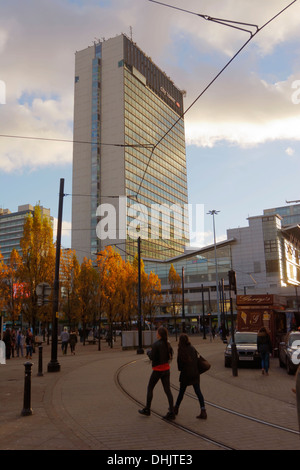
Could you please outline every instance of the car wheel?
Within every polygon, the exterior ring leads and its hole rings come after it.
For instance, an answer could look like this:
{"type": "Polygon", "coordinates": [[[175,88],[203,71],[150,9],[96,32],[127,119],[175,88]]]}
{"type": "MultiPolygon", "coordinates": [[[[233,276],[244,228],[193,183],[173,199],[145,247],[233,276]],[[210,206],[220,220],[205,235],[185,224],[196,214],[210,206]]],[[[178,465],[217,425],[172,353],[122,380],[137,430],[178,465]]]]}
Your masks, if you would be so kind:
{"type": "Polygon", "coordinates": [[[279,358],[279,366],[282,368],[284,368],[285,364],[284,366],[283,360],[282,362],[280,355],[279,358]]]}

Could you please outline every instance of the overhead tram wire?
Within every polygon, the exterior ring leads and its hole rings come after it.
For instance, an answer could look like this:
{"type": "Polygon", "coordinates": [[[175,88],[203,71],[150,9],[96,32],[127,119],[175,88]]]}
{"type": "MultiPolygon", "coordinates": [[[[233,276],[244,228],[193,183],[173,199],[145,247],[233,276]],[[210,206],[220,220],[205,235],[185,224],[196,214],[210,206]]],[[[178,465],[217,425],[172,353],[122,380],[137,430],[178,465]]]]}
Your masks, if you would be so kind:
{"type": "Polygon", "coordinates": [[[181,8],[167,4],[154,0],[148,0],[153,3],[154,3],[174,9],[200,17],[205,20],[214,22],[230,27],[247,32],[248,32],[252,35],[252,31],[244,29],[236,25],[244,26],[248,26],[254,28],[258,31],[258,26],[254,24],[251,23],[241,22],[230,20],[212,17],[211,16],[190,11],[186,9],[181,8]]]}
{"type": "Polygon", "coordinates": [[[259,32],[274,20],[295,3],[299,0],[294,0],[264,24],[260,27],[256,25],[249,23],[245,23],[211,17],[210,15],[199,14],[173,6],[153,0],[147,0],[161,5],[198,16],[205,20],[214,22],[218,24],[247,32],[250,34],[249,38],[220,71],[210,82],[191,104],[180,116],[170,128],[165,133],[157,142],[153,147],[145,170],[142,178],[137,192],[136,197],[137,198],[141,189],[144,179],[153,156],[154,152],[157,147],[195,104],[233,61],[248,44],[259,32]],[[245,28],[240,28],[238,25],[250,26],[256,29],[255,33],[245,28]]]}
{"type": "MultiPolygon", "coordinates": [[[[264,24],[260,27],[254,24],[216,18],[210,16],[205,14],[201,14],[183,9],[154,0],[147,0],[151,2],[187,13],[195,15],[207,21],[209,21],[249,33],[250,37],[209,83],[190,105],[179,117],[175,122],[155,144],[127,144],[105,143],[99,143],[99,145],[106,146],[111,146],[127,148],[152,148],[151,153],[136,194],[131,196],[137,200],[139,194],[144,180],[155,150],[158,146],[187,113],[197,102],[226,69],[240,53],[258,33],[299,0],[294,0],[285,7],[264,24]],[[244,26],[250,26],[257,30],[253,32],[245,28],[241,28],[242,24],[244,26]]],[[[96,144],[92,141],[78,141],[63,139],[57,139],[12,135],[0,134],[0,137],[26,139],[58,142],[62,142],[84,144],[96,144]]]]}
{"type": "MultiPolygon", "coordinates": [[[[66,143],[84,144],[95,145],[95,142],[91,141],[79,141],[68,139],[48,138],[44,137],[28,136],[12,135],[4,134],[0,134],[0,137],[5,138],[25,139],[30,140],[35,140],[55,142],[66,143]]],[[[104,143],[100,142],[96,144],[102,146],[109,146],[125,148],[152,148],[154,144],[128,144],[108,143],[104,143]]]]}

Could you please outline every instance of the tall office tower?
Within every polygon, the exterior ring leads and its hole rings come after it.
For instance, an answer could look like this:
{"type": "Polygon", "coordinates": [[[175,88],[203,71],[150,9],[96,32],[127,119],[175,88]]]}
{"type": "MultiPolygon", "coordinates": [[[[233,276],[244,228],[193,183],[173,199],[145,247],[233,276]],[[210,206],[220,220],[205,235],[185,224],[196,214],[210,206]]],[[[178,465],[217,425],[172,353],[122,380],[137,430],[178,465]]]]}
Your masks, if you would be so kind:
{"type": "Polygon", "coordinates": [[[122,34],[114,38],[97,42],[92,46],[75,54],[74,146],[73,157],[72,248],[76,250],[79,261],[92,255],[110,245],[116,244],[121,254],[134,255],[137,251],[137,237],[141,238],[142,256],[158,259],[163,259],[182,254],[189,242],[188,219],[186,212],[188,202],[184,127],[183,112],[183,94],[166,75],[127,36],[122,34]]]}

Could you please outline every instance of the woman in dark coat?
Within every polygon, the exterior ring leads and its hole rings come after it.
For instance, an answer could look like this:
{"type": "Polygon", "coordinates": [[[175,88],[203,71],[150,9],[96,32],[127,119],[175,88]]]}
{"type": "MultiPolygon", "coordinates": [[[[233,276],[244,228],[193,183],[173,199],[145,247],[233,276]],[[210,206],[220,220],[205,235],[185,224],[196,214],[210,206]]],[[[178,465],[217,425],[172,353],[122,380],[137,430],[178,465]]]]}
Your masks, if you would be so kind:
{"type": "Polygon", "coordinates": [[[179,392],[174,409],[176,415],[178,413],[179,407],[184,396],[187,386],[192,385],[197,396],[199,401],[201,413],[196,418],[203,419],[207,419],[207,414],[206,412],[204,398],[201,391],[200,386],[200,375],[198,370],[197,361],[198,354],[195,348],[191,344],[187,335],[185,334],[181,334],[179,339],[177,360],[178,366],[178,370],[180,371],[180,375],[179,379],[180,383],[180,388],[179,392]]]}
{"type": "Polygon", "coordinates": [[[12,340],[11,333],[10,329],[7,329],[4,334],[3,337],[3,342],[5,343],[6,349],[6,359],[10,359],[11,358],[12,340]]]}
{"type": "Polygon", "coordinates": [[[262,374],[266,373],[266,375],[268,375],[269,365],[269,357],[271,352],[272,354],[272,345],[270,337],[265,327],[261,327],[259,331],[257,337],[257,349],[261,357],[261,362],[262,374]]]}

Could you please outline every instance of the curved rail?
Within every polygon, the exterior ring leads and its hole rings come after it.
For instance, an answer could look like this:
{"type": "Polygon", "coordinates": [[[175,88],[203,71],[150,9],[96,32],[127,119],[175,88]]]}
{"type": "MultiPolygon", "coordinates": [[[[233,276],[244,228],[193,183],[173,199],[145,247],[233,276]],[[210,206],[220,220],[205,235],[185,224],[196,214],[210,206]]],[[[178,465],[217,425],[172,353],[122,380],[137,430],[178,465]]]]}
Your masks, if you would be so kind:
{"type": "MultiPolygon", "coordinates": [[[[220,448],[224,450],[236,450],[234,448],[214,439],[209,437],[202,433],[200,433],[174,421],[167,421],[166,419],[166,423],[167,423],[173,426],[182,431],[197,437],[202,440],[220,448]]],[[[143,406],[143,403],[140,401],[129,392],[125,389],[121,382],[120,377],[121,371],[130,365],[138,361],[131,361],[123,365],[116,371],[115,376],[115,382],[118,388],[129,398],[138,405],[143,406]]],[[[163,418],[163,415],[155,411],[151,410],[151,413],[155,416],[160,417],[158,418],[163,418]]]]}
{"type": "MultiPolygon", "coordinates": [[[[206,401],[206,404],[219,410],[238,417],[239,418],[251,421],[261,425],[287,433],[289,433],[300,436],[300,433],[294,429],[283,426],[260,419],[222,406],[212,402],[206,401]]],[[[197,431],[175,421],[166,421],[167,423],[182,431],[190,434],[215,446],[224,450],[238,450],[234,447],[211,437],[207,435],[197,431]]],[[[140,406],[145,406],[142,402],[130,393],[122,384],[120,376],[122,371],[127,367],[137,362],[137,360],[133,360],[123,365],[115,372],[115,382],[117,386],[127,397],[140,406]]],[[[186,391],[186,396],[195,400],[197,400],[196,396],[186,391]]],[[[163,415],[155,411],[151,410],[152,415],[163,418],[163,415]]],[[[171,384],[171,388],[178,390],[178,387],[171,384]]]]}

